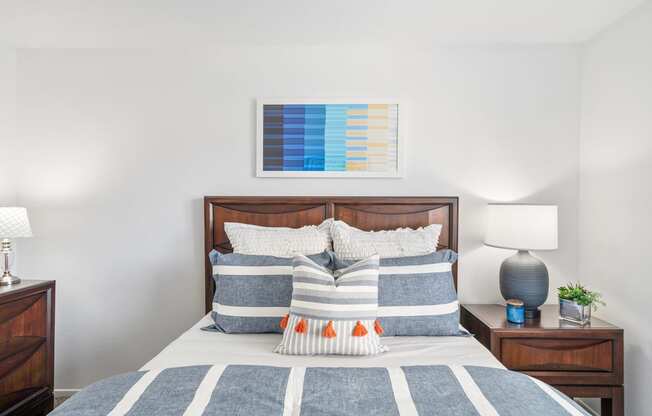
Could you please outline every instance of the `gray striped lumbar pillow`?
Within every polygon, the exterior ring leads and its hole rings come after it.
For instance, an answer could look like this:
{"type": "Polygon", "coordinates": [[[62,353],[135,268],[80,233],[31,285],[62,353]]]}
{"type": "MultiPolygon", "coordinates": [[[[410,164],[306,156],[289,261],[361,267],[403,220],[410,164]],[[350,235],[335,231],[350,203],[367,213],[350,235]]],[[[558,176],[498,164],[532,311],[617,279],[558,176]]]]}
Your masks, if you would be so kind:
{"type": "MultiPolygon", "coordinates": [[[[384,329],[384,336],[436,336],[469,335],[465,331],[461,331],[459,325],[459,304],[452,277],[452,265],[457,261],[457,254],[449,249],[421,256],[390,258],[381,258],[379,274],[378,319],[384,329]]],[[[336,254],[335,269],[349,267],[352,261],[342,260],[336,254]]]]}
{"type": "MultiPolygon", "coordinates": [[[[213,276],[216,287],[213,303],[212,317],[216,326],[210,329],[228,333],[259,333],[274,332],[279,333],[283,331],[279,326],[279,321],[289,312],[292,290],[292,258],[282,258],[270,256],[235,254],[221,254],[214,250],[209,256],[213,267],[213,276]]],[[[331,255],[327,252],[308,257],[323,267],[329,267],[331,263],[331,255]]]]}
{"type": "Polygon", "coordinates": [[[305,256],[296,256],[293,262],[293,291],[289,314],[283,322],[285,329],[282,341],[274,351],[283,354],[310,355],[317,354],[370,355],[386,351],[385,347],[380,345],[378,333],[382,331],[376,320],[378,305],[378,279],[379,257],[375,256],[365,259],[337,272],[335,278],[329,269],[322,267],[305,256]]]}

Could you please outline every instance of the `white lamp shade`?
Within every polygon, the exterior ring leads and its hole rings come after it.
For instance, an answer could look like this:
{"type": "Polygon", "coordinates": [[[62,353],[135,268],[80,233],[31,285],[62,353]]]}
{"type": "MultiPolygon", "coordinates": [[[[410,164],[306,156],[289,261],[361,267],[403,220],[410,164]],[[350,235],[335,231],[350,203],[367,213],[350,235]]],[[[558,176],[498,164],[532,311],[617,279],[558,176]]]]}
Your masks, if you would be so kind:
{"type": "Polygon", "coordinates": [[[0,238],[11,238],[32,237],[32,233],[26,209],[21,207],[0,207],[0,238]]]}
{"type": "Polygon", "coordinates": [[[554,205],[497,204],[489,204],[487,229],[485,239],[485,245],[501,248],[524,250],[552,250],[558,248],[558,207],[554,205]]]}

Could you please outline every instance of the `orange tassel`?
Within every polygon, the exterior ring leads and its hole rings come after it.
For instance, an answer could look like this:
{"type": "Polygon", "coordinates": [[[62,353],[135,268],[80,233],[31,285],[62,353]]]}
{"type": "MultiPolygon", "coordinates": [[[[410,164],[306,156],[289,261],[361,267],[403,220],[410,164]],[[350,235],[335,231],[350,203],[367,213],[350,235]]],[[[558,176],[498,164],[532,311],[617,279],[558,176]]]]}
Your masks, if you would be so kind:
{"type": "Polygon", "coordinates": [[[375,331],[379,336],[383,334],[384,332],[384,330],[381,325],[379,321],[380,320],[375,320],[374,325],[374,329],[375,331]]]}
{"type": "Polygon", "coordinates": [[[307,323],[305,319],[301,319],[296,325],[295,328],[295,332],[300,333],[306,333],[307,331],[307,323]]]}
{"type": "Polygon", "coordinates": [[[289,314],[286,314],[281,320],[279,324],[280,328],[282,329],[286,329],[288,324],[289,316],[289,314]]]}
{"type": "Polygon", "coordinates": [[[322,336],[326,338],[334,338],[336,337],[336,333],[333,327],[333,321],[329,321],[327,325],[324,329],[322,333],[322,336]]]}
{"type": "Polygon", "coordinates": [[[361,322],[362,321],[357,321],[356,325],[354,328],[352,336],[360,336],[358,337],[366,336],[368,333],[367,329],[364,326],[361,322]]]}

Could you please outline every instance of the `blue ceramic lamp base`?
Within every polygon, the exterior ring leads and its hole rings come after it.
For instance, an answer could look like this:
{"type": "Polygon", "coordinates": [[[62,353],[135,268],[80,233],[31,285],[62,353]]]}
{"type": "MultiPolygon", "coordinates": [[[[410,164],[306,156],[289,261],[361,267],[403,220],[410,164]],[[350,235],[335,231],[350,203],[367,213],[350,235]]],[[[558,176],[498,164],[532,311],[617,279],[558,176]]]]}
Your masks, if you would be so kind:
{"type": "Polygon", "coordinates": [[[505,300],[512,299],[519,299],[524,302],[526,319],[537,319],[540,315],[539,306],[545,303],[548,295],[549,281],[548,271],[544,263],[540,260],[534,257],[527,250],[520,250],[515,254],[505,259],[502,264],[500,270],[500,291],[505,300]]]}

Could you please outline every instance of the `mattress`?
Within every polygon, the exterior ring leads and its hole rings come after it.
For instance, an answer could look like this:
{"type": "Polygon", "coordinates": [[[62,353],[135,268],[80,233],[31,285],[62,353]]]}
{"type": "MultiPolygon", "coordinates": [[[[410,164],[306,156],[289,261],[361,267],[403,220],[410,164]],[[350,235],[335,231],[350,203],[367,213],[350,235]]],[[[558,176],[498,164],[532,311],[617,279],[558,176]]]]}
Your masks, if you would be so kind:
{"type": "Polygon", "coordinates": [[[209,314],[166,347],[156,356],[143,366],[141,370],[197,365],[231,365],[236,364],[255,365],[319,367],[394,367],[416,365],[468,365],[503,368],[502,364],[484,347],[474,337],[383,337],[382,342],[389,348],[389,352],[373,356],[292,356],[275,354],[271,351],[281,340],[282,334],[228,334],[204,331],[200,329],[213,324],[209,314]]]}

